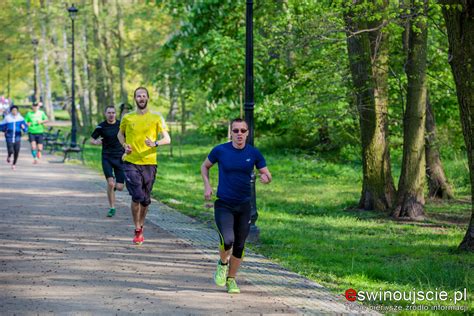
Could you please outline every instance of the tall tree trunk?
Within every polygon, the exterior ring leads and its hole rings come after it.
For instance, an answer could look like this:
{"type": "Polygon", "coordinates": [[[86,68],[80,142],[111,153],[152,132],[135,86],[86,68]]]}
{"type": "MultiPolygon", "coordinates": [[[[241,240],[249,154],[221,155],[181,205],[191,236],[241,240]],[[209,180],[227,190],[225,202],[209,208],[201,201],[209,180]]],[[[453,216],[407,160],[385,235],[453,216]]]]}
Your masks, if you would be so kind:
{"type": "Polygon", "coordinates": [[[448,0],[444,0],[440,3],[447,5],[457,4],[463,7],[460,9],[451,7],[443,6],[443,13],[446,23],[449,45],[449,60],[456,85],[457,95],[464,138],[466,146],[469,165],[471,188],[471,218],[465,235],[459,247],[461,250],[474,251],[474,199],[474,167],[473,163],[474,133],[474,62],[473,58],[474,54],[474,2],[467,0],[460,1],[448,0]]]}
{"type": "MultiPolygon", "coordinates": [[[[52,100],[51,81],[49,73],[49,51],[50,51],[48,43],[48,33],[49,23],[48,12],[44,12],[41,22],[42,45],[44,70],[44,79],[43,102],[44,108],[48,117],[50,121],[54,122],[55,121],[53,105],[52,104],[52,100]]],[[[42,10],[48,10],[49,1],[45,4],[45,0],[41,0],[41,6],[42,10]]]]}
{"type": "MultiPolygon", "coordinates": [[[[80,53],[82,64],[82,68],[79,72],[81,80],[82,90],[82,95],[81,110],[83,118],[84,125],[84,129],[88,129],[93,125],[92,118],[93,112],[92,110],[91,97],[89,69],[88,46],[88,38],[87,34],[88,24],[88,16],[89,15],[85,14],[82,23],[82,28],[80,38],[82,45],[80,45],[80,53]]],[[[85,7],[85,1],[83,1],[83,7],[85,7]]]]}
{"type": "MultiPolygon", "coordinates": [[[[425,143],[426,172],[429,191],[428,196],[431,198],[450,199],[454,198],[451,186],[449,185],[440,157],[437,139],[436,123],[429,98],[429,90],[428,88],[426,99],[426,113],[425,130],[426,128],[425,143]]],[[[407,17],[402,25],[404,29],[402,36],[403,49],[405,53],[405,56],[408,56],[409,33],[410,25],[409,20],[407,17]]],[[[400,2],[401,6],[401,10],[406,10],[410,8],[409,0],[404,0],[400,2]]]]}
{"type": "Polygon", "coordinates": [[[52,30],[52,34],[51,36],[53,47],[58,47],[54,51],[54,59],[53,57],[55,67],[57,70],[60,83],[61,83],[64,100],[66,100],[69,93],[70,86],[67,82],[67,74],[63,73],[65,72],[64,66],[67,66],[67,60],[65,65],[63,61],[65,53],[59,38],[59,36],[62,38],[64,30],[63,28],[59,28],[59,30],[52,30]]]}
{"type": "Polygon", "coordinates": [[[43,90],[41,86],[40,67],[38,56],[38,48],[39,42],[37,36],[34,31],[34,25],[36,18],[35,14],[36,10],[31,10],[31,0],[26,1],[27,8],[28,28],[30,35],[32,41],[31,42],[33,45],[34,62],[33,67],[34,67],[33,72],[34,70],[33,77],[34,75],[33,83],[34,93],[33,98],[34,98],[33,102],[39,102],[41,93],[43,90]]]}
{"type": "Polygon", "coordinates": [[[93,41],[96,52],[95,65],[95,91],[97,103],[97,120],[99,121],[103,119],[103,113],[105,109],[106,105],[105,83],[103,62],[102,53],[102,48],[100,39],[102,30],[101,29],[101,25],[99,22],[100,18],[99,13],[100,13],[99,0],[93,0],[93,17],[94,37],[93,41]]]}
{"type": "Polygon", "coordinates": [[[181,107],[181,137],[183,136],[186,130],[187,113],[186,110],[186,96],[184,90],[180,84],[179,92],[179,96],[181,107]]]}
{"type": "Polygon", "coordinates": [[[410,21],[408,51],[406,68],[407,78],[407,101],[406,110],[404,116],[404,133],[403,158],[396,205],[392,213],[392,217],[410,219],[422,219],[424,216],[424,206],[425,202],[424,197],[425,171],[426,162],[425,159],[425,143],[424,134],[425,128],[426,96],[427,92],[426,83],[427,37],[426,13],[427,11],[427,0],[420,3],[416,0],[412,0],[412,18],[410,21]]]}
{"type": "MultiPolygon", "coordinates": [[[[367,20],[360,20],[360,15],[353,11],[364,1],[360,0],[353,0],[345,17],[347,32],[347,40],[350,66],[354,86],[356,93],[356,99],[359,116],[361,135],[363,171],[363,185],[359,208],[370,210],[386,211],[391,208],[395,194],[395,189],[391,172],[391,167],[388,143],[387,126],[387,63],[388,55],[387,44],[388,38],[383,29],[384,21],[377,21],[379,29],[369,36],[367,31],[359,31],[368,29],[367,20]],[[376,39],[378,43],[371,43],[371,39],[376,39]]],[[[382,9],[386,9],[386,1],[384,1],[382,9]]]]}
{"type": "Polygon", "coordinates": [[[66,106],[68,110],[69,114],[70,113],[71,105],[71,100],[68,99],[71,97],[71,75],[68,58],[69,52],[68,46],[67,39],[66,29],[62,29],[62,34],[63,50],[60,52],[61,56],[62,68],[62,72],[63,78],[61,78],[61,82],[63,83],[64,87],[65,96],[65,100],[69,100],[69,102],[66,102],[66,106]]]}
{"type": "Polygon", "coordinates": [[[120,90],[120,99],[121,103],[126,104],[128,103],[128,98],[127,93],[125,87],[125,58],[123,55],[123,46],[124,26],[122,12],[122,8],[120,4],[120,0],[115,1],[117,13],[117,27],[118,25],[117,34],[118,48],[117,55],[119,62],[119,68],[120,90]]]}
{"type": "Polygon", "coordinates": [[[287,34],[287,38],[290,39],[285,48],[285,62],[287,70],[288,76],[291,80],[295,75],[294,62],[293,63],[294,57],[294,53],[293,28],[291,13],[289,7],[288,0],[282,0],[282,10],[286,20],[285,33],[287,34]]]}
{"type": "Polygon", "coordinates": [[[110,28],[107,21],[109,16],[113,15],[113,11],[114,7],[108,5],[106,1],[103,1],[104,5],[102,6],[102,10],[105,10],[105,16],[102,16],[100,20],[102,23],[102,32],[100,38],[102,42],[103,52],[103,63],[104,77],[106,97],[106,106],[113,105],[115,104],[114,89],[114,77],[112,67],[112,56],[113,48],[111,44],[111,35],[110,28]]]}
{"type": "Polygon", "coordinates": [[[171,75],[168,79],[169,85],[169,94],[170,108],[169,112],[167,116],[167,120],[171,122],[175,122],[175,117],[179,110],[178,100],[177,89],[174,76],[173,78],[171,75]]]}
{"type": "Polygon", "coordinates": [[[436,133],[436,124],[432,108],[429,99],[429,95],[427,92],[426,105],[426,121],[425,125],[426,129],[425,149],[426,163],[426,171],[429,190],[429,198],[451,199],[454,198],[451,186],[448,183],[440,157],[436,133]]]}

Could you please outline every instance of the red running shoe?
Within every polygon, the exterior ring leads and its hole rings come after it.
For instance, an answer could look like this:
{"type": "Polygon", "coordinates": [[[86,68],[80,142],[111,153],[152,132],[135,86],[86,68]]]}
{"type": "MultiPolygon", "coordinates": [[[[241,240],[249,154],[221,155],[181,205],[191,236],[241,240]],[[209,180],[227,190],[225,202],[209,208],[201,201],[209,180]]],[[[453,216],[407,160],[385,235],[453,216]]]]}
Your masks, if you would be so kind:
{"type": "Polygon", "coordinates": [[[140,245],[144,242],[143,229],[135,229],[135,237],[133,239],[133,243],[137,245],[140,245]]]}

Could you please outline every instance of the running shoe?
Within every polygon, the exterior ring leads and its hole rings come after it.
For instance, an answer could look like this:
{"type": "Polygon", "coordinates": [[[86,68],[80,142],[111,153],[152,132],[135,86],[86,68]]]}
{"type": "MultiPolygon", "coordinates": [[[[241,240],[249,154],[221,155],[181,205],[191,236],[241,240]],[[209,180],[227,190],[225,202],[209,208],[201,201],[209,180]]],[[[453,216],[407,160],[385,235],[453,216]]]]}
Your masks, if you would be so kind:
{"type": "Polygon", "coordinates": [[[133,239],[133,243],[137,245],[141,245],[144,242],[143,229],[136,229],[135,232],[135,237],[133,239]]]}
{"type": "Polygon", "coordinates": [[[114,208],[110,208],[109,213],[108,211],[107,217],[113,217],[115,214],[116,213],[116,209],[114,208]]]}
{"type": "Polygon", "coordinates": [[[215,271],[214,278],[215,284],[218,286],[225,286],[226,284],[226,280],[228,269],[228,264],[226,265],[222,265],[220,259],[217,264],[216,273],[215,271]]]}
{"type": "Polygon", "coordinates": [[[240,293],[240,289],[237,285],[235,278],[227,278],[226,284],[227,290],[229,294],[236,294],[240,293]]]}
{"type": "Polygon", "coordinates": [[[16,170],[16,166],[14,165],[11,166],[12,170],[16,170]]]}
{"type": "Polygon", "coordinates": [[[33,164],[37,164],[38,162],[37,158],[35,158],[33,162],[33,164]]]}

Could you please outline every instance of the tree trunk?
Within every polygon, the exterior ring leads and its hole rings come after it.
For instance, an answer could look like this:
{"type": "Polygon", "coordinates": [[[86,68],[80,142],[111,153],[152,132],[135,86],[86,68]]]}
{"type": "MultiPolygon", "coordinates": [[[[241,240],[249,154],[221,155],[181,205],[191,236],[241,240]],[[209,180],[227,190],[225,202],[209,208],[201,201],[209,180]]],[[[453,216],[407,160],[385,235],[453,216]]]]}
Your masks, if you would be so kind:
{"type": "MultiPolygon", "coordinates": [[[[80,47],[80,53],[82,64],[82,71],[77,72],[80,74],[82,88],[81,92],[82,92],[81,112],[83,117],[84,127],[85,130],[89,129],[93,125],[92,120],[93,111],[92,111],[89,69],[88,46],[87,27],[88,29],[88,16],[86,13],[83,18],[81,32],[80,37],[82,44],[80,47]]],[[[83,5],[85,8],[85,1],[83,1],[83,5]]]]}
{"type": "Polygon", "coordinates": [[[425,156],[425,144],[424,133],[425,129],[426,95],[427,91],[426,82],[427,40],[427,26],[425,21],[427,9],[427,0],[422,3],[412,0],[412,20],[410,20],[408,54],[406,67],[407,79],[407,101],[406,110],[404,116],[404,133],[403,156],[401,172],[398,190],[397,203],[391,215],[396,218],[412,219],[420,219],[424,218],[424,196],[425,170],[426,165],[425,156]]]}
{"type": "MultiPolygon", "coordinates": [[[[46,113],[48,117],[49,121],[53,122],[55,121],[53,105],[52,104],[52,100],[51,81],[49,71],[49,51],[50,51],[48,43],[48,32],[49,20],[47,12],[43,16],[41,23],[42,43],[44,70],[44,82],[43,101],[43,105],[46,113]]],[[[43,0],[39,3],[41,3],[42,10],[46,10],[49,5],[49,1],[45,4],[43,0]]]]}
{"type": "Polygon", "coordinates": [[[106,98],[107,102],[106,106],[113,105],[115,104],[114,89],[113,91],[114,83],[114,76],[112,68],[112,60],[111,55],[113,49],[110,44],[110,37],[109,32],[105,30],[104,32],[104,36],[102,37],[103,45],[105,51],[104,56],[105,56],[103,68],[104,70],[104,75],[106,91],[106,98]]]}
{"type": "MultiPolygon", "coordinates": [[[[353,10],[364,1],[354,0],[353,4],[345,15],[349,60],[358,109],[361,134],[363,170],[363,187],[359,205],[360,209],[385,211],[391,208],[395,194],[395,189],[392,178],[387,129],[387,80],[388,38],[381,25],[385,21],[378,21],[380,29],[370,36],[365,32],[358,32],[368,28],[367,21],[360,21],[359,16],[353,10]],[[377,39],[378,43],[371,43],[370,38],[377,39]]],[[[384,1],[383,8],[386,8],[386,1],[384,1]]]]}
{"type": "Polygon", "coordinates": [[[459,247],[461,250],[474,251],[474,199],[474,171],[473,158],[474,112],[474,62],[473,58],[474,54],[474,3],[467,0],[462,1],[444,0],[441,4],[453,4],[462,5],[461,9],[451,7],[443,6],[443,13],[446,23],[449,45],[449,60],[456,85],[457,95],[464,138],[466,146],[469,165],[471,188],[471,218],[465,235],[459,247]]]}
{"type": "Polygon", "coordinates": [[[101,29],[101,25],[99,22],[100,17],[99,16],[100,9],[99,6],[99,0],[93,0],[93,18],[94,36],[93,41],[96,52],[95,65],[95,90],[97,105],[97,120],[100,121],[103,119],[103,113],[106,107],[105,103],[106,101],[105,86],[104,71],[102,53],[102,49],[100,38],[102,30],[101,29]]]}
{"type": "Polygon", "coordinates": [[[116,3],[117,17],[117,27],[118,25],[117,34],[118,48],[117,55],[119,62],[119,67],[120,89],[120,98],[122,104],[128,104],[128,98],[127,93],[125,87],[125,58],[123,55],[123,44],[124,26],[122,13],[122,9],[120,4],[120,0],[116,0],[115,5],[116,3]]]}
{"type": "Polygon", "coordinates": [[[109,16],[113,14],[114,7],[107,5],[103,5],[101,10],[105,10],[105,16],[102,16],[100,20],[102,23],[102,30],[100,38],[102,42],[103,52],[103,63],[102,67],[104,71],[104,79],[106,96],[106,100],[103,100],[106,102],[105,106],[113,105],[115,104],[114,91],[113,89],[114,85],[114,77],[112,67],[112,56],[113,48],[110,42],[111,40],[110,28],[107,22],[109,16]]]}
{"type": "Polygon", "coordinates": [[[175,122],[175,118],[177,113],[178,113],[179,109],[178,101],[177,88],[173,78],[170,76],[168,81],[169,83],[169,94],[170,108],[169,112],[167,116],[167,120],[171,122],[175,122]]]}
{"type": "MultiPolygon", "coordinates": [[[[65,73],[63,60],[65,52],[61,48],[60,40],[57,32],[53,31],[51,37],[54,47],[58,47],[58,49],[54,50],[54,59],[53,57],[55,68],[57,69],[58,73],[59,80],[62,86],[63,90],[63,94],[66,100],[67,96],[69,95],[69,91],[70,87],[66,81],[67,79],[65,73]]],[[[64,32],[64,28],[59,28],[60,35],[62,38],[62,32],[64,32]]]]}
{"type": "Polygon", "coordinates": [[[444,170],[440,157],[436,133],[436,125],[434,116],[429,99],[429,94],[427,94],[426,103],[426,120],[425,124],[426,130],[425,148],[426,164],[426,171],[429,190],[429,198],[451,199],[454,198],[451,187],[448,182],[444,170]]]}
{"type": "Polygon", "coordinates": [[[183,136],[186,130],[187,113],[186,110],[186,98],[184,90],[180,85],[179,92],[179,97],[181,105],[181,137],[183,136]]]}
{"type": "Polygon", "coordinates": [[[65,100],[69,100],[69,102],[66,102],[66,106],[68,110],[69,113],[70,111],[71,106],[71,102],[69,99],[71,96],[71,75],[68,58],[69,52],[68,46],[67,39],[66,29],[63,29],[62,31],[63,49],[61,53],[60,51],[61,56],[62,66],[62,72],[63,78],[61,78],[61,82],[63,83],[65,90],[64,88],[65,96],[65,100]]]}

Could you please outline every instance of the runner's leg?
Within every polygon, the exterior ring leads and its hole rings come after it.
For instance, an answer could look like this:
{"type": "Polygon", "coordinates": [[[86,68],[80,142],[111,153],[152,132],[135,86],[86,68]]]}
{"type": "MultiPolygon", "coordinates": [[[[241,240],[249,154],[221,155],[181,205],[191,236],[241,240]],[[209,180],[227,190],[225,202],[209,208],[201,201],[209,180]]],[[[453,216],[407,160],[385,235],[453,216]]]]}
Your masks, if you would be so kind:
{"type": "Polygon", "coordinates": [[[19,141],[14,143],[14,156],[13,165],[16,165],[16,163],[18,159],[19,154],[21,146],[21,142],[19,141]]]}

